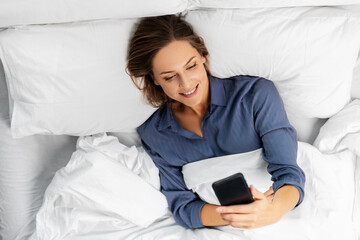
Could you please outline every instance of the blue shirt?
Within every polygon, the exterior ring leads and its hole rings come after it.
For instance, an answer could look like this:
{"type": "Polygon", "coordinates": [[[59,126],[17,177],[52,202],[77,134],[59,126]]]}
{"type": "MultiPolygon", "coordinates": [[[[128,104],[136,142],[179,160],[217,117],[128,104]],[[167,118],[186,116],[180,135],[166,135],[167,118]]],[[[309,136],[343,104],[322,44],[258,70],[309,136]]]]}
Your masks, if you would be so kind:
{"type": "Polygon", "coordinates": [[[272,82],[263,78],[247,76],[235,76],[230,78],[222,79],[208,75],[210,86],[210,104],[201,123],[203,137],[184,129],[175,118],[170,104],[157,110],[149,119],[138,128],[138,132],[142,140],[143,147],[151,157],[159,170],[162,193],[166,196],[169,207],[176,221],[181,225],[187,228],[196,228],[203,227],[200,217],[200,210],[205,203],[194,193],[187,188],[184,182],[182,172],[182,166],[188,163],[214,157],[247,152],[263,148],[263,159],[269,163],[268,170],[272,177],[274,193],[283,185],[288,184],[297,187],[300,193],[299,204],[303,201],[304,192],[305,175],[296,162],[297,154],[297,138],[295,129],[290,125],[281,99],[276,88],[272,82]]]}

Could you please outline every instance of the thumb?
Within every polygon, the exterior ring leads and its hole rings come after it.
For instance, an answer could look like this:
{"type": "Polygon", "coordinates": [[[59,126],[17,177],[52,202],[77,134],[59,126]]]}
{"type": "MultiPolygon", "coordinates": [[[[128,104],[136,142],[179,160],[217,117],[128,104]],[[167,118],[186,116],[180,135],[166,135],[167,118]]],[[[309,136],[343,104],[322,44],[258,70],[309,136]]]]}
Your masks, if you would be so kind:
{"type": "Polygon", "coordinates": [[[265,192],[264,193],[265,196],[269,196],[274,194],[274,192],[272,186],[270,186],[268,190],[265,192]]]}
{"type": "Polygon", "coordinates": [[[254,200],[258,200],[265,199],[266,197],[263,193],[259,191],[252,185],[250,185],[250,190],[252,195],[254,199],[254,200]]]}

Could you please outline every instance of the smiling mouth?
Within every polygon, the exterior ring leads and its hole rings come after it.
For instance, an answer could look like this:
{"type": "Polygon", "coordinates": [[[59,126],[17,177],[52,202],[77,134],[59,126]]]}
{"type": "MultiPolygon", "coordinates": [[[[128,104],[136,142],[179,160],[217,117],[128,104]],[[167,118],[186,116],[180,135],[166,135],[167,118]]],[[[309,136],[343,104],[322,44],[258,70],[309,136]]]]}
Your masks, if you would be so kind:
{"type": "Polygon", "coordinates": [[[197,84],[195,88],[188,92],[184,93],[179,93],[182,95],[186,97],[190,97],[196,94],[198,87],[199,84],[197,84]]]}

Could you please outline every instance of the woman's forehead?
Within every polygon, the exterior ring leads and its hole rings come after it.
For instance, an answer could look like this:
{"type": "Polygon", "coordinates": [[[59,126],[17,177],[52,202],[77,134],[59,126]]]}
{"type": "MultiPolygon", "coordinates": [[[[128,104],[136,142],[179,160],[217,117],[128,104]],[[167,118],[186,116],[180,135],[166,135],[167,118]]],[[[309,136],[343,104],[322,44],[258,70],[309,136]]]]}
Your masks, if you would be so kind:
{"type": "Polygon", "coordinates": [[[182,68],[184,66],[188,63],[190,59],[195,58],[200,56],[197,50],[190,45],[187,41],[173,41],[164,47],[157,53],[153,59],[153,66],[154,70],[159,72],[169,71],[173,71],[178,68],[182,68]]]}

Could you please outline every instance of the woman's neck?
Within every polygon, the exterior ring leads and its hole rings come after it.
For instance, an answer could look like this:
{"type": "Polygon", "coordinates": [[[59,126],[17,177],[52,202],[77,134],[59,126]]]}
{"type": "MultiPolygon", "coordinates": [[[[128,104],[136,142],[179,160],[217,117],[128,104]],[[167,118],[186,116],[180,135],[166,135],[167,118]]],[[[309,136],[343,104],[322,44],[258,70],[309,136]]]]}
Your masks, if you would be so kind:
{"type": "Polygon", "coordinates": [[[207,110],[210,103],[210,94],[207,94],[206,98],[199,104],[194,106],[188,106],[176,101],[172,103],[172,109],[174,113],[187,114],[195,115],[201,118],[205,115],[205,113],[207,110]]]}

